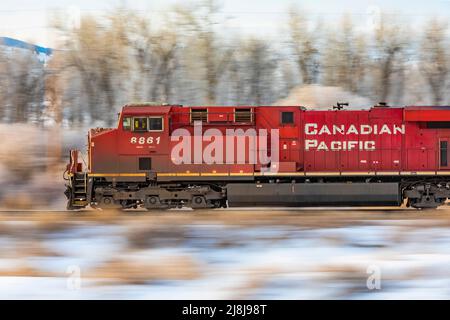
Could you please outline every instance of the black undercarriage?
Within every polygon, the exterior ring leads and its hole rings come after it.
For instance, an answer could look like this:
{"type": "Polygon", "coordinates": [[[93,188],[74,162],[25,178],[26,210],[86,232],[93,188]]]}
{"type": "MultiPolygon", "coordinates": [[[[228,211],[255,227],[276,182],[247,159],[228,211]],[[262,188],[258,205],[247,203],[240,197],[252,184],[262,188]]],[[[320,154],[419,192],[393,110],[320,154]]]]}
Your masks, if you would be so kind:
{"type": "Polygon", "coordinates": [[[323,206],[400,206],[404,204],[417,209],[436,208],[444,203],[450,196],[450,177],[442,176],[365,176],[349,177],[345,176],[331,177],[262,177],[245,180],[209,181],[158,181],[153,180],[139,181],[120,181],[99,177],[90,177],[84,173],[77,173],[71,177],[65,193],[68,199],[68,210],[84,208],[89,205],[94,208],[110,209],[145,208],[149,210],[188,207],[196,209],[211,208],[253,206],[257,207],[266,206],[298,207],[323,206]]]}

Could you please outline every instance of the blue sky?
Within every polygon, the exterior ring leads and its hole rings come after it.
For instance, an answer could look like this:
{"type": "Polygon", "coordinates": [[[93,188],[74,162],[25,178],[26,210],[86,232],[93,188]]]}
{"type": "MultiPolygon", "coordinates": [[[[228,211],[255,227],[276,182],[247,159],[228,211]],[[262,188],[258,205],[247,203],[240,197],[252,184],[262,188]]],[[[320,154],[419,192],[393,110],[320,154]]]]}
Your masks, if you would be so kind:
{"type": "MultiPolygon", "coordinates": [[[[365,28],[375,12],[380,11],[394,14],[392,19],[403,19],[413,23],[412,28],[420,27],[427,19],[437,16],[450,19],[450,0],[397,0],[393,1],[383,0],[374,1],[356,0],[221,0],[222,4],[221,15],[227,19],[227,24],[232,30],[264,36],[277,34],[281,30],[286,19],[286,11],[289,6],[295,5],[308,12],[312,20],[319,18],[323,21],[333,22],[339,20],[343,13],[349,13],[358,27],[365,28]]],[[[175,3],[195,2],[196,1],[164,0],[43,0],[0,0],[0,36],[7,36],[14,37],[46,46],[53,46],[55,42],[55,34],[48,26],[50,12],[55,9],[62,9],[67,11],[94,14],[101,14],[121,3],[150,15],[156,15],[169,9],[175,3]]]]}

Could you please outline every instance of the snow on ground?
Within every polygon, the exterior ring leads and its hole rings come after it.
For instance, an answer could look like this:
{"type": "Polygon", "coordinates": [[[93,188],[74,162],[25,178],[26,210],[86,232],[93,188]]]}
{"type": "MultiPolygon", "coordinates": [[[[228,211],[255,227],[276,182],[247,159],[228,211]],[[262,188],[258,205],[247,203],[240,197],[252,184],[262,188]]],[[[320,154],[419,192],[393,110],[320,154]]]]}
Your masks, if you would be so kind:
{"type": "Polygon", "coordinates": [[[393,213],[365,211],[285,211],[247,212],[236,210],[221,210],[199,214],[186,211],[177,211],[152,215],[141,213],[102,217],[98,214],[86,213],[75,216],[51,214],[0,216],[0,299],[30,298],[35,299],[308,299],[450,299],[450,216],[446,210],[427,219],[408,210],[393,213]],[[381,288],[370,290],[367,285],[371,275],[379,275],[381,288]],[[77,279],[72,270],[80,270],[81,288],[74,286],[77,279]]]}

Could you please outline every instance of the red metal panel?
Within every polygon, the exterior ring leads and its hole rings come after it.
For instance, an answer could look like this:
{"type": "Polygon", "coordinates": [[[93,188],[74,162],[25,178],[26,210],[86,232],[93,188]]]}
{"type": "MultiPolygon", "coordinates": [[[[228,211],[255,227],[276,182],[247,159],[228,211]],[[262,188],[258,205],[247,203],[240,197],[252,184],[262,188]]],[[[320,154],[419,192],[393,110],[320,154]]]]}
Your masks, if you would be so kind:
{"type": "Polygon", "coordinates": [[[211,107],[209,108],[208,109],[208,122],[233,122],[234,120],[234,108],[232,107],[211,107]]]}
{"type": "Polygon", "coordinates": [[[402,116],[402,109],[396,108],[389,109],[384,108],[372,109],[369,113],[370,124],[372,125],[375,132],[375,125],[378,131],[378,135],[374,132],[368,138],[375,142],[375,151],[369,152],[370,156],[370,170],[377,171],[400,171],[402,160],[401,152],[402,148],[402,142],[405,134],[407,134],[406,129],[404,134],[394,129],[397,128],[402,128],[403,123],[402,116]]]}
{"type": "MultiPolygon", "coordinates": [[[[334,110],[324,111],[310,110],[304,111],[296,107],[270,107],[255,107],[255,125],[240,125],[233,122],[222,122],[220,115],[233,114],[234,107],[211,107],[209,124],[203,126],[203,132],[209,129],[217,129],[224,134],[227,129],[266,130],[270,134],[272,129],[278,129],[280,140],[279,157],[280,163],[277,169],[287,172],[302,170],[309,172],[388,171],[412,171],[439,170],[439,139],[450,139],[450,129],[428,129],[422,121],[450,121],[450,107],[374,108],[370,110],[334,110]],[[282,111],[294,111],[294,124],[280,124],[280,115],[282,111]],[[212,111],[219,116],[211,121],[212,111]],[[341,132],[341,126],[345,132],[341,132]]],[[[245,163],[237,164],[237,151],[247,147],[234,141],[234,164],[213,164],[209,165],[205,163],[176,165],[171,158],[171,151],[177,141],[170,142],[170,136],[176,128],[185,128],[192,137],[193,129],[189,115],[190,108],[177,106],[125,106],[121,115],[162,115],[164,119],[164,131],[139,133],[123,130],[121,120],[117,129],[91,131],[91,149],[92,171],[110,173],[137,170],[138,158],[142,156],[151,157],[153,169],[159,172],[187,173],[250,173],[261,166],[249,164],[249,150],[245,151],[245,163]],[[129,143],[135,135],[146,140],[144,144],[129,143]],[[147,143],[148,138],[160,139],[158,144],[147,143]]],[[[198,146],[191,140],[191,153],[200,150],[201,155],[210,142],[205,140],[198,146]]],[[[224,144],[223,155],[228,151],[224,144]]],[[[262,147],[257,146],[259,152],[262,147]]]]}
{"type": "Polygon", "coordinates": [[[439,121],[450,121],[450,107],[409,107],[404,109],[404,120],[407,121],[432,122],[439,121]]]}
{"type": "Polygon", "coordinates": [[[118,158],[117,145],[116,141],[117,137],[117,130],[116,129],[112,130],[108,130],[101,133],[94,134],[95,130],[91,130],[91,144],[90,149],[91,168],[91,172],[108,173],[113,173],[119,171],[118,164],[119,163],[118,158]]]}

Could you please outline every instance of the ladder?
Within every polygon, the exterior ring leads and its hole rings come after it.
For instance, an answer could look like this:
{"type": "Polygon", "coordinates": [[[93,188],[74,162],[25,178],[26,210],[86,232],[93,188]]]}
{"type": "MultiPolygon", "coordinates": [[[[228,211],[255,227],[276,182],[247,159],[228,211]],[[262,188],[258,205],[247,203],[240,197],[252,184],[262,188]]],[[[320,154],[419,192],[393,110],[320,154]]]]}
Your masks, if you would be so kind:
{"type": "Polygon", "coordinates": [[[72,206],[75,207],[85,207],[87,204],[87,174],[86,172],[83,172],[79,173],[75,173],[73,177],[72,184],[72,193],[73,191],[72,206]]]}

